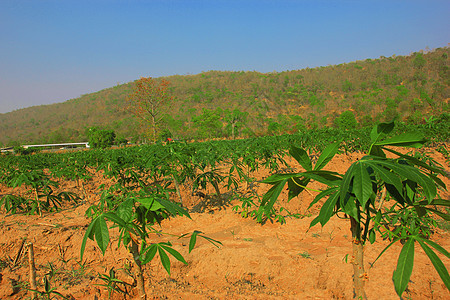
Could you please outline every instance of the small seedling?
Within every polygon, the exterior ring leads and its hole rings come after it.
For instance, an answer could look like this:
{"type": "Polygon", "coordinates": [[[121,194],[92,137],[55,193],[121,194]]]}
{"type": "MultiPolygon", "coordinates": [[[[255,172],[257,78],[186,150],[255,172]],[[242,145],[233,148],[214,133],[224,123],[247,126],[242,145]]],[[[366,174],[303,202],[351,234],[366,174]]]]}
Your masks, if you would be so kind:
{"type": "Polygon", "coordinates": [[[299,255],[304,258],[309,259],[311,259],[311,255],[306,251],[303,252],[298,254],[299,255]]]}
{"type": "Polygon", "coordinates": [[[129,284],[115,277],[116,273],[114,269],[115,268],[111,268],[109,274],[110,275],[102,274],[98,274],[100,280],[101,280],[105,283],[101,284],[94,284],[96,285],[105,287],[108,291],[108,299],[109,297],[110,299],[114,292],[123,293],[121,294],[126,295],[128,294],[127,287],[129,284]]]}

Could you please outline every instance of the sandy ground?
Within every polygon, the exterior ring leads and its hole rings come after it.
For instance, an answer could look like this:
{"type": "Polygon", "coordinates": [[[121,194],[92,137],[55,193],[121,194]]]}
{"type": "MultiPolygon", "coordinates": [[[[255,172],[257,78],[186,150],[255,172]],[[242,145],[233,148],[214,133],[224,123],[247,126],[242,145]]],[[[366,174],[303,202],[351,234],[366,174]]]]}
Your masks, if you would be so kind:
{"type": "MultiPolygon", "coordinates": [[[[165,272],[158,258],[145,266],[145,286],[150,299],[352,299],[352,276],[351,237],[349,221],[335,217],[323,228],[319,225],[309,228],[310,223],[318,213],[319,206],[306,210],[314,195],[306,193],[288,203],[282,199],[280,203],[293,213],[300,213],[303,217],[287,219],[286,224],[268,222],[262,226],[251,218],[245,218],[231,209],[240,202],[235,200],[225,207],[208,206],[204,212],[191,212],[191,218],[179,217],[164,221],[159,229],[166,233],[178,235],[198,230],[223,244],[219,248],[199,238],[196,248],[189,254],[188,249],[189,240],[167,235],[154,237],[154,241],[170,241],[185,258],[188,266],[172,259],[171,275],[165,272]]],[[[80,261],[80,246],[89,221],[85,216],[85,210],[99,199],[98,185],[107,181],[98,174],[85,185],[89,196],[84,203],[75,207],[66,206],[62,211],[41,216],[11,215],[0,212],[0,299],[24,299],[32,295],[23,287],[28,286],[29,274],[27,246],[18,257],[23,238],[28,243],[33,243],[39,291],[44,289],[42,282],[44,275],[50,273],[50,264],[55,268],[50,282],[52,287],[69,299],[108,299],[108,291],[102,286],[98,274],[109,274],[109,270],[114,267],[117,277],[127,283],[132,284],[134,270],[131,254],[117,244],[117,231],[111,230],[111,242],[104,257],[93,241],[88,241],[83,262],[80,261]]],[[[367,276],[366,291],[369,299],[398,299],[391,280],[402,245],[394,245],[371,267],[372,263],[388,242],[378,239],[374,244],[365,246],[365,259],[367,276]]],[[[404,299],[450,299],[450,294],[422,249],[417,246],[413,273],[407,291],[404,295],[404,299]]],[[[342,172],[361,154],[337,155],[326,169],[342,172]]],[[[438,230],[431,238],[448,250],[450,246],[449,231],[438,230]]],[[[204,199],[193,195],[186,189],[182,189],[182,195],[186,206],[191,209],[204,199]]],[[[129,285],[127,297],[117,292],[113,294],[112,299],[137,299],[137,290],[129,285]]],[[[60,190],[71,190],[82,196],[82,190],[73,182],[61,182],[60,190]]],[[[442,154],[434,153],[433,157],[448,169],[442,154]]],[[[254,186],[261,195],[267,190],[267,186],[258,183],[254,186]]],[[[258,179],[269,176],[263,169],[253,176],[258,179]]],[[[0,194],[14,192],[4,186],[0,186],[0,194]]],[[[450,268],[450,260],[441,256],[445,265],[450,268]]],[[[448,200],[449,195],[447,191],[442,196],[448,200]]],[[[285,190],[281,199],[288,197],[285,190]]],[[[213,194],[212,188],[205,193],[213,194]]],[[[444,179],[448,187],[450,180],[444,179]]]]}

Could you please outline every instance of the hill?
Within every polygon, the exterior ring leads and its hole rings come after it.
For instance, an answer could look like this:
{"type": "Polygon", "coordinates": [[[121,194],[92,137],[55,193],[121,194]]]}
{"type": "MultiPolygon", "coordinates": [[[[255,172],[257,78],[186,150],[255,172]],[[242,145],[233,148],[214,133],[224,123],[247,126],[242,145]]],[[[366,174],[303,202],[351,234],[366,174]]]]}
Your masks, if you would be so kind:
{"type": "MultiPolygon", "coordinates": [[[[176,137],[185,139],[242,136],[255,136],[293,132],[309,128],[340,126],[365,126],[377,121],[391,120],[397,118],[409,123],[423,123],[430,117],[449,112],[450,74],[448,57],[450,48],[446,47],[427,52],[417,52],[407,56],[393,56],[322,67],[271,73],[218,71],[210,71],[195,75],[164,77],[171,82],[170,93],[175,99],[165,117],[165,128],[176,137]]],[[[13,145],[29,143],[44,143],[86,140],[86,129],[95,126],[114,130],[118,136],[142,140],[144,133],[138,121],[126,108],[126,98],[133,91],[134,83],[130,82],[56,104],[31,107],[0,115],[0,145],[13,145]]]]}

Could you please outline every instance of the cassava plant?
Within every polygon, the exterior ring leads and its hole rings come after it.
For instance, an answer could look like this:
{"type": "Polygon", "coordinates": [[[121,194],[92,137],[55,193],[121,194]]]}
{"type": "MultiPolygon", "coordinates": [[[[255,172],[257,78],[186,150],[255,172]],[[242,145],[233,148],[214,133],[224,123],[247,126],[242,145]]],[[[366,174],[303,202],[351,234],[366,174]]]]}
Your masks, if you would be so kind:
{"type": "MultiPolygon", "coordinates": [[[[136,279],[136,283],[139,294],[142,299],[146,298],[144,283],[143,266],[151,261],[158,252],[162,264],[166,271],[170,274],[170,263],[169,254],[182,263],[187,264],[187,263],[181,254],[173,248],[171,242],[155,242],[151,240],[151,233],[159,235],[162,233],[153,227],[157,224],[160,224],[162,220],[179,215],[183,216],[190,217],[187,211],[169,200],[169,193],[163,189],[156,189],[152,190],[144,188],[138,191],[129,191],[119,205],[110,210],[105,212],[99,209],[89,209],[89,213],[93,216],[93,220],[88,227],[82,242],[81,251],[81,260],[84,254],[86,243],[88,238],[96,241],[98,246],[104,255],[110,240],[109,233],[109,229],[106,221],[112,222],[114,227],[119,227],[119,246],[122,244],[131,254],[137,270],[136,279]]],[[[199,231],[194,231],[190,236],[189,253],[192,251],[196,243],[197,236],[204,238],[216,246],[221,243],[205,236],[201,235],[199,231]]],[[[186,234],[179,237],[186,237],[190,235],[187,234],[186,234]]]]}
{"type": "Polygon", "coordinates": [[[352,164],[344,174],[322,170],[338,151],[340,143],[334,143],[325,148],[314,166],[305,150],[292,146],[289,152],[306,171],[300,173],[276,174],[269,177],[262,182],[273,185],[264,196],[258,212],[259,218],[269,214],[285,185],[288,184],[288,201],[305,190],[310,182],[315,181],[325,184],[326,188],[320,191],[310,205],[317,204],[320,199],[326,199],[321,208],[319,215],[310,223],[311,227],[319,223],[323,226],[335,215],[343,216],[349,221],[352,235],[354,276],[353,274],[354,298],[367,299],[364,287],[366,275],[364,264],[364,248],[367,242],[374,243],[377,232],[392,242],[381,252],[380,256],[394,243],[399,242],[403,244],[393,276],[393,281],[396,293],[401,296],[406,289],[412,272],[414,260],[414,246],[417,242],[427,255],[447,288],[450,288],[450,279],[447,269],[435,251],[449,258],[449,252],[429,239],[431,230],[436,226],[435,215],[450,220],[449,215],[442,212],[439,207],[450,207],[450,201],[440,199],[437,193],[438,188],[446,189],[445,185],[437,175],[447,176],[443,169],[429,164],[413,156],[401,154],[388,146],[405,147],[421,147],[426,141],[420,134],[407,133],[388,138],[386,136],[394,129],[394,122],[382,123],[374,127],[370,135],[371,141],[367,155],[352,164]],[[387,158],[386,152],[393,154],[396,158],[387,158]]]}

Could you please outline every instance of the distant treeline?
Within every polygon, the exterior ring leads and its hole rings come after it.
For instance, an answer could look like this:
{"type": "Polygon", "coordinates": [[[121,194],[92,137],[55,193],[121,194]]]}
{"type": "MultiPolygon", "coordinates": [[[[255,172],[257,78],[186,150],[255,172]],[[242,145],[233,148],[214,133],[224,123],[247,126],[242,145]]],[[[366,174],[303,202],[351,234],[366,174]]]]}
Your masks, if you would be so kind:
{"type": "MultiPolygon", "coordinates": [[[[422,51],[406,56],[383,57],[324,67],[272,73],[210,71],[195,75],[181,75],[165,77],[170,83],[170,92],[174,99],[165,115],[160,131],[161,137],[169,136],[182,139],[202,139],[251,137],[301,132],[309,129],[332,128],[345,130],[370,126],[377,122],[396,119],[407,124],[431,124],[435,118],[449,112],[449,47],[426,52],[422,51]]],[[[145,141],[147,129],[127,110],[126,98],[134,89],[134,82],[123,84],[61,103],[27,108],[0,115],[0,145],[11,145],[36,143],[74,142],[87,140],[87,129],[94,126],[114,131],[117,136],[133,141],[145,141]]]]}

